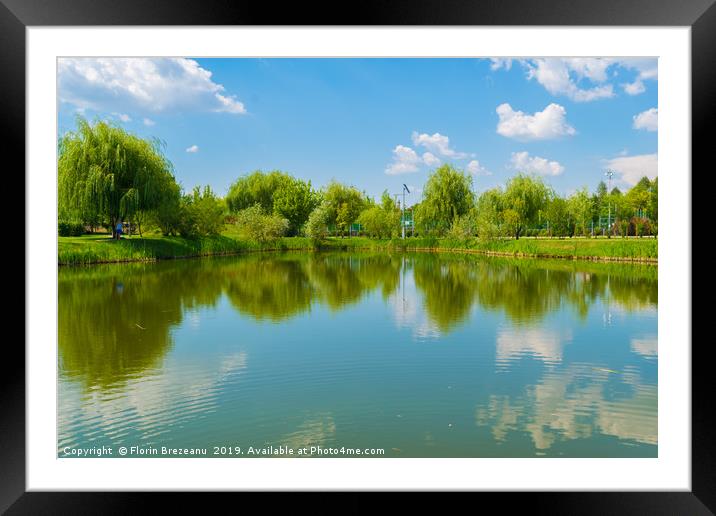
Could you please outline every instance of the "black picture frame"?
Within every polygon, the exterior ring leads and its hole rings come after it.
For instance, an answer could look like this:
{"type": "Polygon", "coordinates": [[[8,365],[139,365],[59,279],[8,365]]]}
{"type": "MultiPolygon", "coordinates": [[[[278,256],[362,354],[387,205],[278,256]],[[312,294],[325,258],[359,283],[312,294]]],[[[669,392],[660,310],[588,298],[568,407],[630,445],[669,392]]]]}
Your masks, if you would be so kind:
{"type": "MultiPolygon", "coordinates": [[[[335,2],[330,5],[293,3],[278,7],[270,3],[216,0],[190,1],[155,0],[149,3],[139,0],[0,0],[0,111],[4,137],[3,154],[14,158],[15,170],[25,170],[25,31],[28,26],[145,25],[466,25],[691,26],[692,116],[692,168],[707,172],[714,166],[706,162],[712,147],[706,126],[714,119],[716,102],[716,0],[599,0],[512,0],[505,2],[473,0],[365,0],[356,5],[335,2]]],[[[653,492],[488,494],[484,496],[508,498],[510,504],[526,500],[531,511],[555,514],[712,514],[716,507],[716,452],[710,426],[710,395],[716,390],[706,355],[710,338],[692,347],[692,490],[688,492],[653,492]]],[[[0,431],[0,510],[12,514],[108,514],[141,512],[146,502],[137,498],[147,494],[127,493],[93,493],[25,492],[25,352],[13,338],[5,341],[7,366],[2,377],[0,431]]],[[[692,297],[692,336],[695,322],[708,321],[709,301],[699,303],[692,297]]],[[[371,508],[371,503],[354,493],[348,502],[341,502],[341,513],[371,508]]],[[[692,221],[701,220],[709,201],[697,202],[697,197],[706,193],[692,188],[692,221]]],[[[162,494],[162,504],[170,500],[184,504],[184,496],[162,494]]],[[[696,254],[691,248],[693,272],[696,254]]]]}

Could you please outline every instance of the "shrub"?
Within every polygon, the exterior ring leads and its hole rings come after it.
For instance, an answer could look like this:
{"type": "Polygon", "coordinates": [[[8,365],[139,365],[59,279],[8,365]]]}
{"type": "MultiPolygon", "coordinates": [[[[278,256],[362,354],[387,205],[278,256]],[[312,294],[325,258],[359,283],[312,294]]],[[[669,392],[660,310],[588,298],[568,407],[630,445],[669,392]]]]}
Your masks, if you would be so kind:
{"type": "Polygon", "coordinates": [[[383,238],[397,237],[400,233],[400,212],[396,210],[386,210],[380,206],[374,205],[364,210],[360,215],[357,222],[364,228],[367,234],[374,237],[383,238]]]}
{"type": "Polygon", "coordinates": [[[470,212],[455,218],[447,234],[448,237],[459,240],[464,240],[475,235],[476,229],[476,221],[473,213],[470,212]]]}
{"type": "Polygon", "coordinates": [[[500,229],[495,219],[494,214],[482,212],[480,212],[477,218],[476,224],[477,228],[477,234],[480,240],[485,241],[491,241],[497,238],[500,233],[500,229]]]}
{"type": "Polygon", "coordinates": [[[206,186],[202,192],[199,187],[195,187],[191,195],[184,196],[181,201],[181,208],[179,214],[179,219],[176,224],[179,231],[183,236],[190,237],[219,234],[224,225],[224,205],[220,199],[214,195],[209,186],[206,186]]]}
{"type": "Polygon", "coordinates": [[[628,232],[629,235],[637,236],[641,237],[643,236],[652,234],[652,227],[650,222],[647,218],[637,217],[635,216],[630,220],[628,232]]]}
{"type": "Polygon", "coordinates": [[[326,205],[322,204],[312,211],[305,226],[305,233],[307,237],[311,238],[314,242],[318,242],[326,238],[328,234],[329,209],[326,205]]]}
{"type": "Polygon", "coordinates": [[[236,216],[236,224],[241,234],[250,239],[262,243],[264,243],[275,240],[286,234],[289,228],[289,221],[286,219],[276,214],[266,214],[259,203],[238,212],[236,216]]]}
{"type": "Polygon", "coordinates": [[[80,222],[72,221],[58,221],[58,236],[81,236],[85,231],[84,224],[80,222]]]}

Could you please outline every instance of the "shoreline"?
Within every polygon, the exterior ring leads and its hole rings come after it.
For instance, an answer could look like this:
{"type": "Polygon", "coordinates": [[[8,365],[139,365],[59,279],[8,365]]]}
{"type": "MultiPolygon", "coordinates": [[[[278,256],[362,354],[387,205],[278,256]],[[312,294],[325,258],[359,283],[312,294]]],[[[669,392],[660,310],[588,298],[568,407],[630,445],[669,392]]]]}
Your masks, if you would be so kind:
{"type": "MultiPolygon", "coordinates": [[[[174,242],[160,239],[133,239],[130,247],[135,247],[142,242],[139,254],[131,255],[132,249],[123,249],[129,256],[111,256],[120,250],[102,247],[101,251],[112,251],[108,254],[90,249],[94,245],[102,245],[106,241],[99,239],[88,239],[79,243],[82,253],[78,255],[66,250],[62,251],[62,239],[58,245],[58,267],[128,263],[152,263],[161,261],[219,256],[229,256],[255,252],[296,251],[310,252],[335,250],[346,251],[356,250],[365,251],[454,253],[525,259],[552,259],[609,263],[658,265],[658,257],[585,254],[581,255],[567,252],[547,252],[543,249],[533,252],[520,249],[510,250],[487,249],[462,245],[456,242],[422,239],[418,242],[403,244],[401,240],[371,240],[360,237],[327,240],[316,246],[310,240],[299,237],[285,238],[275,242],[262,244],[240,240],[229,237],[214,237],[222,242],[215,250],[209,244],[214,240],[182,241],[177,243],[183,249],[159,249],[160,245],[174,242]],[[185,248],[189,245],[196,248],[195,252],[185,248]]],[[[582,243],[583,248],[589,245],[590,239],[572,241],[558,240],[516,241],[512,240],[494,243],[466,242],[482,246],[500,245],[511,247],[555,247],[559,251],[556,245],[567,243],[575,249],[582,243]]],[[[600,240],[599,242],[613,242],[617,246],[620,240],[600,240]]],[[[630,243],[626,245],[637,247],[639,243],[630,243]]]]}
{"type": "Polygon", "coordinates": [[[608,262],[623,263],[634,263],[654,265],[658,265],[658,258],[640,257],[596,256],[588,256],[545,254],[535,254],[515,252],[497,251],[463,248],[419,248],[405,248],[404,251],[431,252],[448,252],[472,254],[478,254],[487,256],[528,259],[556,259],[576,261],[608,262]]]}

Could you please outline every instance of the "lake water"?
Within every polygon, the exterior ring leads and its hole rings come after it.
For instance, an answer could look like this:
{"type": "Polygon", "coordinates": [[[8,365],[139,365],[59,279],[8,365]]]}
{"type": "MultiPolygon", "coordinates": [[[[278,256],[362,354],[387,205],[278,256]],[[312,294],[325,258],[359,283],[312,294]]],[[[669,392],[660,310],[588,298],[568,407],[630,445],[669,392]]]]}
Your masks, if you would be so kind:
{"type": "Polygon", "coordinates": [[[425,253],[387,254],[337,253],[262,253],[231,257],[59,269],[58,457],[75,456],[71,450],[111,447],[113,457],[123,445],[131,456],[156,456],[161,447],[192,450],[209,455],[248,457],[249,448],[274,456],[282,450],[345,450],[382,449],[385,457],[657,457],[657,267],[540,260],[511,260],[470,255],[425,253]]]}

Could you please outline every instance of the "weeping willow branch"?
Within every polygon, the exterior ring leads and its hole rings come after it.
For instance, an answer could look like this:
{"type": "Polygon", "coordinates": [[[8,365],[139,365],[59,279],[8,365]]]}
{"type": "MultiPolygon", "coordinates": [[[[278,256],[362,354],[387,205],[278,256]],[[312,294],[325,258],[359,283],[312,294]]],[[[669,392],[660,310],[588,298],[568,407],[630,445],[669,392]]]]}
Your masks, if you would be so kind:
{"type": "Polygon", "coordinates": [[[139,213],[155,210],[168,194],[177,191],[172,165],[163,153],[164,145],[159,139],[142,139],[127,132],[120,127],[104,121],[97,121],[92,124],[82,117],[77,117],[77,130],[64,134],[59,143],[58,180],[58,210],[61,218],[78,221],[94,226],[108,223],[113,229],[118,222],[132,218],[138,218],[139,213]]]}

